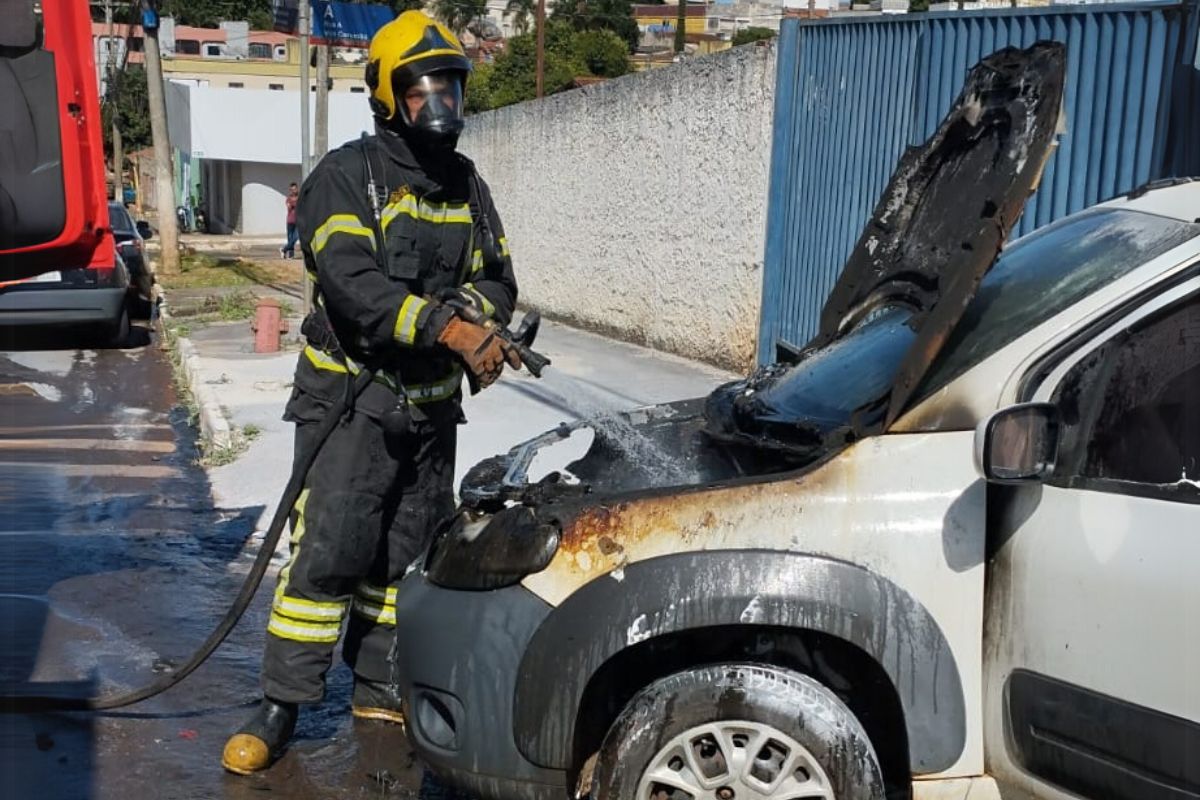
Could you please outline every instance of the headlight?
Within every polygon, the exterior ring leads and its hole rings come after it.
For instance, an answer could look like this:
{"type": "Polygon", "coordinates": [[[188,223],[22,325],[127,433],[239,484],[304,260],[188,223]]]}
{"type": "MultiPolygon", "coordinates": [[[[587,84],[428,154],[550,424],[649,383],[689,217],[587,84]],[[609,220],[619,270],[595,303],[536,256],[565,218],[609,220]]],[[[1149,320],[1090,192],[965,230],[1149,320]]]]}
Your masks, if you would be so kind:
{"type": "Polygon", "coordinates": [[[486,590],[500,588],[517,583],[526,576],[544,570],[558,549],[559,527],[555,522],[540,522],[529,507],[516,506],[502,510],[493,516],[475,515],[465,512],[459,515],[447,530],[438,537],[430,551],[426,566],[427,577],[434,583],[452,589],[486,590]]]}

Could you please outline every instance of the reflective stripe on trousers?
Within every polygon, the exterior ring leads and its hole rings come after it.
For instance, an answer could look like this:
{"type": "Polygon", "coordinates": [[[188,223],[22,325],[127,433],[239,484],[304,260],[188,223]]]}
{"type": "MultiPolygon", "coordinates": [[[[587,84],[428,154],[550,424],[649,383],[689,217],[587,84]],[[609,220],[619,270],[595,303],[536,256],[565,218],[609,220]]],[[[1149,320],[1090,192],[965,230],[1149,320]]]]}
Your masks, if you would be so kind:
{"type": "Polygon", "coordinates": [[[289,560],[281,571],[275,592],[267,632],[283,639],[304,642],[332,643],[338,641],[342,622],[349,604],[347,600],[317,601],[288,596],[287,591],[291,570],[301,550],[305,529],[304,509],[311,491],[307,488],[302,491],[293,508],[289,560]]]}

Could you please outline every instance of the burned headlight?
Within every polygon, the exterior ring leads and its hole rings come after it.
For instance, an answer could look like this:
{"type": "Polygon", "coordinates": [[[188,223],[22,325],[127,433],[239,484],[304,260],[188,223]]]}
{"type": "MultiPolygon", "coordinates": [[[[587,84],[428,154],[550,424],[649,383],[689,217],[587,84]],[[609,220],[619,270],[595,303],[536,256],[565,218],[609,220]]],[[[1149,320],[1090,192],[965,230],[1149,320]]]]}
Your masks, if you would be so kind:
{"type": "Polygon", "coordinates": [[[463,513],[435,540],[426,562],[426,575],[433,583],[452,589],[485,590],[501,588],[517,583],[526,576],[543,570],[555,555],[559,541],[559,526],[554,522],[541,522],[529,507],[516,506],[502,510],[493,516],[463,513]]]}

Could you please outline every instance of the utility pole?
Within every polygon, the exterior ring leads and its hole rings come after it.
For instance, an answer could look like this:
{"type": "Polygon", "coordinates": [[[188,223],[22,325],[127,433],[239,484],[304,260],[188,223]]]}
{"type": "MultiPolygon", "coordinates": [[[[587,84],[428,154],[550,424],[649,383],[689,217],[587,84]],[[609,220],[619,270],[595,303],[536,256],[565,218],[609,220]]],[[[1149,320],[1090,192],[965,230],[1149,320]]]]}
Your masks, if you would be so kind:
{"type": "Polygon", "coordinates": [[[544,43],[545,29],[545,0],[538,0],[537,10],[536,63],[536,97],[541,98],[544,94],[544,67],[545,47],[544,43]]]}
{"type": "MultiPolygon", "coordinates": [[[[301,184],[307,178],[311,167],[310,160],[309,99],[310,92],[309,79],[309,71],[311,20],[311,9],[309,0],[299,0],[299,27],[301,51],[300,70],[301,158],[301,184]]],[[[306,318],[312,307],[311,281],[304,277],[301,282],[303,287],[303,313],[306,318]]]]}
{"type": "Polygon", "coordinates": [[[687,0],[678,0],[677,13],[677,25],[674,38],[674,52],[679,55],[683,55],[685,48],[686,14],[687,0]]]}
{"type": "Polygon", "coordinates": [[[316,70],[315,142],[312,160],[315,164],[328,150],[328,122],[329,100],[330,66],[330,49],[328,45],[318,44],[316,48],[317,55],[316,70]]]}
{"type": "Polygon", "coordinates": [[[165,92],[158,35],[160,28],[155,0],[140,0],[143,14],[144,48],[148,88],[148,101],[156,169],[156,201],[160,242],[161,267],[166,274],[174,273],[179,271],[178,232],[175,210],[174,177],[165,103],[165,92]]]}
{"type": "Polygon", "coordinates": [[[302,180],[307,178],[310,168],[310,93],[310,68],[309,64],[310,54],[311,10],[309,0],[299,0],[299,28],[301,53],[300,62],[300,78],[301,174],[302,180]]]}

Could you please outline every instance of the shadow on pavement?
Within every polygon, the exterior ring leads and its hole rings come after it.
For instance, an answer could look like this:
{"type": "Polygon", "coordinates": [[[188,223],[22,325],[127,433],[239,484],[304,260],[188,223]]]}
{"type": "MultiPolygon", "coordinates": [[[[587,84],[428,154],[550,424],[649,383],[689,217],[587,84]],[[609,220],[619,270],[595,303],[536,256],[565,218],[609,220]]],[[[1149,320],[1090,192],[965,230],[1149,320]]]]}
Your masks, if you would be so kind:
{"type": "Polygon", "coordinates": [[[130,350],[148,346],[153,342],[154,334],[146,321],[131,324],[129,338],[119,347],[113,347],[102,332],[79,327],[47,328],[22,328],[0,327],[0,351],[53,351],[82,349],[99,350],[109,350],[113,349],[130,350]]]}

